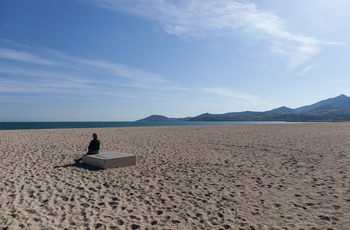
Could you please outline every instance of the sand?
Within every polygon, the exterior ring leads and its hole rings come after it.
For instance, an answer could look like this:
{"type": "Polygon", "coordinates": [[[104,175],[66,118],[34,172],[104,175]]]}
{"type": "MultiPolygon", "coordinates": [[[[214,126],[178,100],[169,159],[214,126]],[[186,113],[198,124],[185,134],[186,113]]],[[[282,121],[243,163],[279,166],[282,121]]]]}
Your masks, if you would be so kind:
{"type": "Polygon", "coordinates": [[[246,125],[186,127],[111,128],[97,129],[28,130],[22,131],[0,131],[0,159],[1,163],[0,200],[0,228],[8,229],[192,229],[350,229],[350,123],[309,123],[303,124],[246,125]],[[137,156],[137,166],[101,170],[81,164],[76,166],[72,159],[84,153],[93,132],[97,132],[101,141],[102,150],[133,154],[137,156]]]}

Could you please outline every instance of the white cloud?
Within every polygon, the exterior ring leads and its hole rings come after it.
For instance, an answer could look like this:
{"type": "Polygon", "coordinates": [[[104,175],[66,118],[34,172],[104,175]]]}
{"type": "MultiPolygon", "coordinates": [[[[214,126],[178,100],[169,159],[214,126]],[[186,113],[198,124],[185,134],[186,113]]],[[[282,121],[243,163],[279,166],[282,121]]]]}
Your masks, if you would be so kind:
{"type": "Polygon", "coordinates": [[[209,88],[202,88],[203,91],[209,93],[218,95],[232,98],[241,100],[250,101],[256,101],[258,100],[255,96],[248,94],[232,90],[233,89],[225,88],[216,87],[213,87],[209,88]]]}
{"type": "Polygon", "coordinates": [[[44,59],[35,55],[23,51],[19,51],[5,48],[1,48],[0,51],[0,59],[6,59],[14,61],[31,63],[35,64],[48,65],[54,65],[57,64],[53,61],[46,59],[44,59]]]}
{"type": "Polygon", "coordinates": [[[303,76],[304,75],[316,67],[318,66],[316,64],[312,64],[310,65],[309,65],[299,72],[297,73],[299,76],[303,76]]]}
{"type": "Polygon", "coordinates": [[[21,78],[20,81],[30,81],[30,78],[42,81],[63,82],[71,82],[72,87],[83,86],[100,84],[113,85],[113,83],[128,82],[128,84],[141,87],[145,85],[155,85],[167,82],[161,75],[148,72],[148,71],[105,60],[91,59],[73,56],[60,51],[41,47],[31,47],[22,45],[21,49],[0,48],[0,58],[8,61],[0,63],[0,73],[4,73],[0,77],[9,76],[16,78],[21,78]]]}
{"type": "Polygon", "coordinates": [[[7,62],[0,62],[0,93],[47,93],[58,94],[56,93],[68,94],[113,95],[119,97],[145,98],[148,95],[153,97],[163,91],[179,91],[180,89],[175,87],[161,75],[144,70],[105,60],[83,58],[70,55],[61,51],[44,48],[30,47],[24,47],[24,45],[19,49],[0,48],[0,59],[7,59],[7,62]]]}
{"type": "Polygon", "coordinates": [[[253,3],[248,1],[228,0],[218,0],[214,1],[208,0],[181,0],[177,1],[155,0],[91,0],[93,4],[116,11],[121,11],[159,22],[167,33],[176,35],[182,37],[193,37],[216,36],[231,34],[238,35],[246,28],[256,28],[264,33],[264,38],[269,40],[271,45],[271,50],[280,54],[282,53],[288,57],[288,68],[293,69],[309,60],[320,52],[322,47],[326,45],[338,45],[341,43],[328,41],[290,31],[286,25],[288,23],[272,11],[261,10],[253,3]]]}
{"type": "Polygon", "coordinates": [[[166,100],[170,98],[178,98],[188,93],[202,97],[202,96],[214,94],[236,99],[250,103],[254,103],[258,100],[254,96],[238,92],[225,88],[202,88],[195,86],[178,84],[175,82],[170,82],[161,75],[110,61],[77,57],[56,50],[46,49],[42,47],[38,50],[34,47],[27,47],[32,52],[6,49],[6,53],[19,54],[26,54],[15,56],[6,63],[0,63],[0,92],[2,101],[11,100],[6,94],[29,95],[33,95],[32,99],[35,100],[35,95],[39,97],[43,93],[60,97],[79,95],[88,95],[92,97],[95,95],[105,95],[120,98],[137,98],[157,100],[166,100]],[[35,61],[28,61],[26,57],[35,57],[35,61]],[[19,61],[26,63],[18,65],[19,61]]]}

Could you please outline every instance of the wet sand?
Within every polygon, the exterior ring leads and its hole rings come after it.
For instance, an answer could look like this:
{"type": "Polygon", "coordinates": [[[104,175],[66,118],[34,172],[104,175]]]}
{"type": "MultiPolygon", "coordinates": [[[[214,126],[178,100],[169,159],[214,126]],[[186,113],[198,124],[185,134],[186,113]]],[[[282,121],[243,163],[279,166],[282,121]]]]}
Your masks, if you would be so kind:
{"type": "Polygon", "coordinates": [[[19,229],[218,229],[348,229],[350,225],[350,123],[313,123],[307,124],[242,125],[220,126],[119,128],[5,131],[0,131],[0,159],[1,165],[0,198],[0,228],[19,229]],[[137,155],[137,165],[129,167],[101,170],[81,164],[75,165],[73,159],[85,152],[93,132],[97,132],[101,141],[102,151],[113,151],[137,155]]]}

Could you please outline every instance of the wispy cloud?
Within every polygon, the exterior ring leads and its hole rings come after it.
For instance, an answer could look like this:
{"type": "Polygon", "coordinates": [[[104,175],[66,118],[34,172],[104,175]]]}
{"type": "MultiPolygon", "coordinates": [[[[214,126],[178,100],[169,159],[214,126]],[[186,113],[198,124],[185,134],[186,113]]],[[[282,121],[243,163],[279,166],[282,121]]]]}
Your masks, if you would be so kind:
{"type": "Polygon", "coordinates": [[[147,94],[151,97],[166,90],[178,91],[179,89],[159,74],[149,72],[149,71],[106,60],[91,59],[73,56],[57,50],[33,47],[27,47],[21,46],[21,49],[11,48],[0,48],[0,60],[7,60],[0,63],[0,93],[36,93],[67,94],[113,95],[119,97],[146,98],[147,94]]]}
{"type": "Polygon", "coordinates": [[[89,2],[101,7],[117,11],[121,11],[136,15],[147,19],[157,21],[167,33],[176,35],[182,37],[196,37],[219,36],[231,34],[238,35],[246,28],[254,28],[264,33],[264,38],[270,41],[271,51],[288,56],[288,68],[293,69],[302,64],[321,52],[322,47],[328,45],[342,45],[342,43],[326,40],[290,31],[287,26],[287,22],[272,11],[261,10],[253,3],[248,1],[228,0],[219,0],[215,1],[207,0],[182,0],[176,1],[154,0],[93,0],[89,2]]]}
{"type": "Polygon", "coordinates": [[[24,62],[37,64],[46,65],[55,65],[56,63],[54,61],[47,59],[42,58],[38,56],[28,53],[24,51],[20,51],[4,48],[0,48],[0,59],[8,59],[8,60],[24,62]]]}
{"type": "Polygon", "coordinates": [[[212,96],[216,96],[221,98],[220,100],[226,101],[229,103],[228,106],[232,106],[237,108],[241,108],[241,110],[245,110],[248,108],[262,109],[271,108],[273,105],[272,104],[262,100],[257,96],[256,95],[240,91],[236,89],[224,86],[213,86],[211,87],[204,87],[199,90],[203,91],[203,92],[211,94],[212,96]]]}
{"type": "Polygon", "coordinates": [[[303,76],[304,75],[313,69],[317,67],[317,64],[312,64],[310,65],[309,65],[297,73],[299,76],[303,76]]]}
{"type": "Polygon", "coordinates": [[[240,92],[232,90],[232,89],[224,87],[212,87],[208,88],[202,88],[203,91],[209,93],[218,95],[228,97],[235,99],[247,101],[257,101],[258,99],[258,98],[250,94],[240,92]]]}
{"type": "Polygon", "coordinates": [[[74,95],[88,95],[92,97],[98,95],[104,95],[119,98],[137,98],[157,100],[164,100],[167,98],[175,98],[180,97],[185,94],[202,95],[220,95],[249,103],[253,103],[257,101],[255,97],[251,95],[238,92],[228,88],[212,87],[203,88],[198,86],[188,85],[184,85],[169,81],[163,76],[159,74],[113,62],[109,60],[105,60],[91,59],[73,56],[63,52],[56,50],[32,47],[27,47],[26,51],[23,46],[19,49],[0,48],[0,50],[4,51],[2,57],[0,54],[0,60],[7,60],[7,62],[0,62],[0,101],[10,101],[23,99],[25,101],[29,101],[27,94],[33,100],[43,94],[60,97],[74,97],[74,95]],[[4,55],[9,53],[14,55],[4,55]],[[15,100],[12,95],[16,95],[15,100]],[[21,95],[26,95],[26,97],[21,97],[21,95]]]}

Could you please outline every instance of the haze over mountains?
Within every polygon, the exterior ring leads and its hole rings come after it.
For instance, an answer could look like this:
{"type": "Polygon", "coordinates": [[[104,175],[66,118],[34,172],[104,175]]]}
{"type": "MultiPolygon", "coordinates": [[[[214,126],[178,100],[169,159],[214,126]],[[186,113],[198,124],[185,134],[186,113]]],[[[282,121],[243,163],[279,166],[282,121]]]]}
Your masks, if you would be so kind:
{"type": "Polygon", "coordinates": [[[295,122],[318,121],[350,121],[350,97],[342,94],[336,97],[323,100],[313,104],[300,107],[294,109],[283,106],[272,110],[261,112],[248,111],[240,112],[230,112],[222,114],[215,114],[205,113],[194,117],[178,118],[170,118],[160,115],[153,115],[137,121],[141,122],[160,121],[280,121],[295,122]]]}

